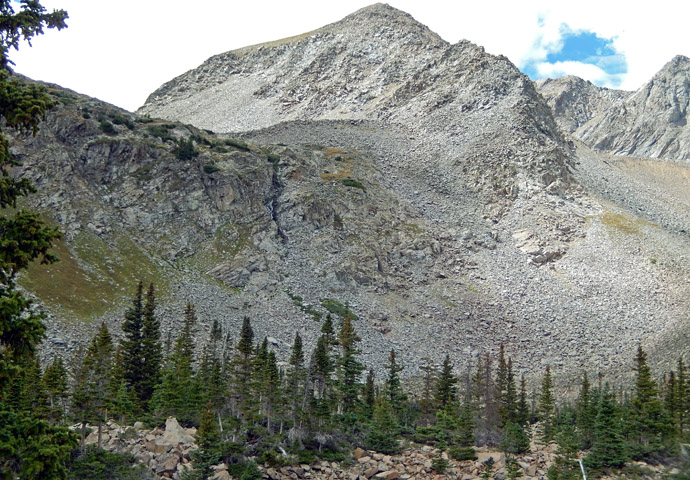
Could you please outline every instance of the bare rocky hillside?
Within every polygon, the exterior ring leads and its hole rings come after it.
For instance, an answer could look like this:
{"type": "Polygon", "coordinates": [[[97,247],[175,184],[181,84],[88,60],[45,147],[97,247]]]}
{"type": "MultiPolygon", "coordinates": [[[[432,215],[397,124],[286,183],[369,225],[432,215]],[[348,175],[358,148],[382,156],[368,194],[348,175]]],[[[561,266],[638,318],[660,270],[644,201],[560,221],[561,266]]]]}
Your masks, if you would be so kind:
{"type": "MultiPolygon", "coordinates": [[[[68,349],[92,333],[101,317],[117,328],[125,301],[138,277],[159,285],[164,330],[173,334],[185,302],[194,301],[203,325],[218,317],[233,336],[245,314],[253,320],[257,333],[269,335],[280,356],[286,357],[295,329],[312,342],[320,327],[314,318],[339,305],[356,313],[364,361],[379,367],[392,347],[398,350],[410,376],[425,357],[439,362],[448,351],[460,369],[503,341],[519,372],[538,376],[548,364],[559,374],[602,373],[614,380],[621,365],[629,365],[640,340],[660,364],[669,365],[687,349],[688,267],[690,209],[687,165],[660,160],[609,155],[590,148],[588,126],[640,94],[607,91],[573,78],[539,84],[541,91],[510,62],[466,41],[451,46],[405,13],[379,3],[314,32],[219,55],[159,88],[136,115],[57,88],[53,91],[64,103],[53,111],[37,137],[18,137],[14,147],[24,163],[23,171],[42,189],[36,204],[66,231],[61,262],[48,270],[34,270],[23,282],[52,312],[48,349],[68,349]],[[188,160],[178,156],[179,140],[192,140],[198,155],[188,160]],[[48,289],[58,279],[70,288],[48,289]]],[[[688,147],[679,140],[672,149],[683,159],[688,147]]],[[[676,72],[666,84],[681,85],[682,72],[676,72]]]]}

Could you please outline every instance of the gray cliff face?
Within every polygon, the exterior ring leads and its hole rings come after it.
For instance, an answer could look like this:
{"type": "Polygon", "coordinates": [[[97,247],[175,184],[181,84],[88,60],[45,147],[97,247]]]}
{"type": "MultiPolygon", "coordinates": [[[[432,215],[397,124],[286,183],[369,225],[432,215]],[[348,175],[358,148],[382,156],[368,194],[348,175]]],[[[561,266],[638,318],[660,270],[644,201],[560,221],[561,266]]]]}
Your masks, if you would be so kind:
{"type": "Polygon", "coordinates": [[[600,87],[574,76],[565,76],[557,79],[545,79],[536,81],[535,86],[551,108],[556,121],[563,130],[572,134],[593,118],[621,103],[630,96],[630,92],[619,91],[600,87]]]}
{"type": "MultiPolygon", "coordinates": [[[[54,87],[54,93],[61,101],[35,138],[18,136],[12,146],[25,164],[18,173],[34,179],[41,192],[31,200],[65,230],[64,271],[32,272],[24,283],[52,312],[48,349],[69,349],[89,336],[97,324],[70,320],[102,317],[116,331],[136,277],[159,283],[164,332],[175,332],[185,302],[195,302],[202,326],[219,319],[227,332],[235,336],[244,315],[251,317],[256,331],[271,337],[281,359],[286,357],[296,329],[310,346],[319,331],[313,312],[324,314],[330,298],[354,310],[365,362],[381,367],[391,347],[399,351],[411,376],[424,357],[439,361],[449,352],[460,368],[503,341],[518,370],[536,376],[549,364],[563,373],[603,372],[613,379],[619,366],[627,365],[639,341],[665,365],[687,349],[680,340],[690,329],[684,320],[688,305],[690,199],[687,187],[690,171],[684,165],[657,160],[610,156],[588,146],[587,128],[640,95],[601,89],[573,77],[534,84],[509,62],[465,41],[452,46],[404,13],[380,3],[305,35],[221,54],[159,88],[136,115],[54,87]],[[68,275],[78,279],[68,292],[45,291],[37,279],[68,275]],[[179,139],[192,140],[199,155],[183,161],[174,154],[179,139]],[[130,121],[105,134],[98,124],[121,116],[130,121]],[[77,303],[87,290],[99,299],[97,306],[77,303]]],[[[666,122],[678,126],[684,116],[680,87],[681,63],[644,98],[677,98],[678,113],[659,107],[666,122]]],[[[641,129],[636,149],[647,143],[641,129]]]]}

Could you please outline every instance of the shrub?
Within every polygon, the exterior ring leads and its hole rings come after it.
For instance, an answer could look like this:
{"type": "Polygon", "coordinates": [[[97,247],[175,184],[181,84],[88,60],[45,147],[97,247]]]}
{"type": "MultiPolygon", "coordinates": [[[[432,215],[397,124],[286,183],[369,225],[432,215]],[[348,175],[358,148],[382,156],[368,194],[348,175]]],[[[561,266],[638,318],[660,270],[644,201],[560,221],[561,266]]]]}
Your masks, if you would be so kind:
{"type": "Polygon", "coordinates": [[[77,480],[137,480],[152,479],[153,477],[148,469],[142,465],[137,465],[137,458],[130,454],[122,454],[109,452],[90,445],[81,455],[77,449],[68,466],[70,479],[77,480]]]}
{"type": "Polygon", "coordinates": [[[212,174],[219,171],[221,169],[220,168],[214,165],[209,163],[210,164],[205,164],[203,167],[204,172],[208,174],[212,174]]]}
{"type": "Polygon", "coordinates": [[[246,142],[245,142],[241,140],[227,139],[223,142],[228,146],[233,147],[239,150],[246,151],[250,151],[249,147],[246,142]]]}
{"type": "Polygon", "coordinates": [[[101,119],[99,123],[100,130],[107,134],[112,134],[116,133],[116,131],[112,123],[109,121],[105,119],[101,119]]]}
{"type": "Polygon", "coordinates": [[[156,125],[150,125],[147,127],[147,131],[151,136],[158,137],[163,141],[171,140],[172,136],[169,133],[167,128],[163,125],[158,124],[156,125]]]}
{"type": "Polygon", "coordinates": [[[366,190],[362,183],[359,181],[355,179],[349,178],[347,178],[342,180],[343,185],[350,187],[357,188],[358,188],[364,191],[366,190]]]}
{"type": "Polygon", "coordinates": [[[193,140],[190,138],[186,140],[184,139],[179,139],[176,146],[173,150],[173,152],[178,159],[183,160],[190,160],[199,155],[198,151],[195,150],[193,140]]]}
{"type": "Polygon", "coordinates": [[[135,128],[135,124],[130,119],[123,116],[119,113],[114,113],[116,114],[111,115],[112,123],[116,125],[125,125],[129,130],[133,130],[135,128]]]}

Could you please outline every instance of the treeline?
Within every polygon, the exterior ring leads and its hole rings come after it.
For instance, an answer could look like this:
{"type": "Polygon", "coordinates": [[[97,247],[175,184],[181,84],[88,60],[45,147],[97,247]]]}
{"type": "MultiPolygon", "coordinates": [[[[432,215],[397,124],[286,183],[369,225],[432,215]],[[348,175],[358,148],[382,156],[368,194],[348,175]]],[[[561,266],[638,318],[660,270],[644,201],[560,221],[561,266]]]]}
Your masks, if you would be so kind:
{"type": "MultiPolygon", "coordinates": [[[[288,361],[280,365],[266,337],[258,337],[246,317],[234,343],[215,320],[202,349],[197,349],[194,335],[200,331],[193,304],[185,306],[183,328],[167,348],[163,348],[153,285],[145,293],[140,283],[122,324],[123,338],[116,346],[104,323],[87,348],[79,350],[68,367],[57,357],[42,372],[36,355],[26,357],[4,400],[11,411],[28,413],[55,426],[67,423],[81,423],[81,444],[87,434],[86,423],[96,426],[100,441],[100,426],[110,418],[125,424],[138,420],[160,426],[168,416],[174,416],[185,426],[198,426],[199,449],[194,454],[195,469],[186,476],[201,479],[211,475],[211,466],[223,461],[246,479],[259,474],[249,457],[273,465],[321,459],[342,460],[357,446],[386,453],[396,453],[407,440],[436,446],[456,460],[476,459],[472,446],[495,446],[508,454],[509,473],[519,475],[519,468],[511,456],[529,451],[532,432],[540,442],[558,441],[560,457],[549,473],[551,479],[579,478],[578,452],[585,451],[584,462],[593,474],[621,468],[629,459],[664,462],[677,456],[679,443],[688,439],[690,416],[690,382],[683,362],[659,384],[654,381],[641,346],[635,359],[635,385],[629,394],[616,396],[601,380],[593,387],[585,373],[577,399],[571,404],[555,399],[552,372],[546,367],[538,392],[528,392],[524,376],[517,378],[501,344],[497,359],[485,352],[472,370],[458,376],[448,355],[439,368],[425,364],[421,391],[414,397],[404,390],[400,377],[403,367],[396,351],[390,350],[384,378],[379,378],[360,361],[359,341],[348,309],[343,309],[334,319],[328,314],[320,324],[320,334],[311,353],[306,351],[300,335],[296,333],[288,361]]],[[[447,466],[440,456],[433,466],[440,472],[447,466]]]]}

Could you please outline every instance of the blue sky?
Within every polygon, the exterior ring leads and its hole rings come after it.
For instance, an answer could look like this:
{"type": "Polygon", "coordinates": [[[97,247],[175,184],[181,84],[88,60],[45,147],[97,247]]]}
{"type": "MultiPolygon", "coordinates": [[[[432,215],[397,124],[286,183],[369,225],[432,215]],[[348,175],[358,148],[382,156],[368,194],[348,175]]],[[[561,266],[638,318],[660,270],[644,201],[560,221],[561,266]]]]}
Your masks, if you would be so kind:
{"type": "MultiPolygon", "coordinates": [[[[197,66],[211,56],[241,47],[304,33],[341,19],[376,0],[340,0],[334,3],[315,0],[254,0],[247,2],[220,0],[121,0],[114,2],[87,0],[40,0],[47,9],[63,8],[69,12],[68,29],[59,32],[51,31],[33,41],[33,48],[24,47],[12,55],[17,71],[33,78],[58,84],[134,111],[143,104],[147,96],[165,82],[197,66]]],[[[580,0],[573,2],[546,0],[496,0],[489,2],[451,2],[447,0],[384,0],[394,7],[406,12],[451,43],[466,39],[485,48],[491,54],[504,55],[533,78],[576,75],[601,86],[637,90],[677,54],[690,56],[690,37],[687,33],[687,8],[680,0],[655,0],[653,4],[616,0],[580,0]]]]}
{"type": "Polygon", "coordinates": [[[544,42],[542,35],[536,39],[537,49],[541,49],[545,53],[539,58],[529,58],[518,65],[523,72],[533,79],[552,78],[580,72],[580,76],[589,76],[587,79],[600,86],[618,88],[622,85],[625,75],[628,71],[628,66],[625,55],[617,51],[614,43],[616,38],[605,38],[592,31],[584,30],[574,30],[564,23],[559,28],[560,37],[554,42],[544,42]]]}

